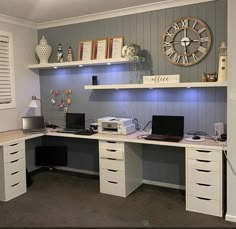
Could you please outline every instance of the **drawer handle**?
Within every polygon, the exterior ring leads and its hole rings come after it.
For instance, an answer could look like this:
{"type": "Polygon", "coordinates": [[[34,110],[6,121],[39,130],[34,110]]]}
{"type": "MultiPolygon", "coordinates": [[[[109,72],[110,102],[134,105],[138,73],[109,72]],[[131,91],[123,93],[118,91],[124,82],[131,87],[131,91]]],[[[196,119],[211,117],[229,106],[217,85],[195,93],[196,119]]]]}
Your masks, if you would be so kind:
{"type": "Polygon", "coordinates": [[[117,150],[106,149],[106,151],[111,152],[116,152],[117,150]]]}
{"type": "Polygon", "coordinates": [[[15,143],[13,144],[9,145],[11,146],[15,146],[19,144],[20,143],[15,143]]]}
{"type": "Polygon", "coordinates": [[[212,151],[204,150],[198,150],[196,151],[201,152],[208,153],[212,151]]]}
{"type": "Polygon", "coordinates": [[[106,158],[109,160],[115,160],[117,159],[111,158],[106,158]]]}
{"type": "Polygon", "coordinates": [[[198,185],[203,186],[207,186],[208,187],[212,185],[200,183],[195,183],[198,185]]]}
{"type": "Polygon", "coordinates": [[[18,159],[13,161],[9,162],[11,163],[14,163],[20,160],[18,159]]]}
{"type": "Polygon", "coordinates": [[[17,186],[20,182],[17,183],[12,185],[10,186],[12,187],[17,186]]]}
{"type": "Polygon", "coordinates": [[[20,172],[18,171],[11,173],[11,175],[14,175],[20,172]]]}
{"type": "Polygon", "coordinates": [[[107,169],[108,171],[113,172],[117,172],[119,170],[107,169]]]}
{"type": "Polygon", "coordinates": [[[202,172],[212,172],[209,170],[197,169],[196,168],[197,171],[202,172]]]}
{"type": "Polygon", "coordinates": [[[17,151],[10,153],[10,155],[13,155],[18,153],[20,151],[17,151]]]}
{"type": "Polygon", "coordinates": [[[107,143],[112,143],[113,144],[118,142],[112,141],[107,141],[107,143]]]}
{"type": "Polygon", "coordinates": [[[118,184],[118,182],[110,181],[107,182],[114,184],[118,184]]]}
{"type": "Polygon", "coordinates": [[[195,197],[202,200],[210,200],[212,199],[200,197],[195,197]]]}
{"type": "Polygon", "coordinates": [[[202,162],[207,162],[207,163],[212,161],[207,160],[203,160],[197,159],[197,161],[202,162]]]}

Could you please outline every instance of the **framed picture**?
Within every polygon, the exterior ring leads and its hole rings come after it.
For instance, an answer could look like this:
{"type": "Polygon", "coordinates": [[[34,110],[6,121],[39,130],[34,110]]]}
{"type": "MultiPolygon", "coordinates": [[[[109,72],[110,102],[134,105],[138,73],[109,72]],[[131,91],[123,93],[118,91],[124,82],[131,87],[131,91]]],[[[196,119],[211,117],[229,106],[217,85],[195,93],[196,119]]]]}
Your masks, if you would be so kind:
{"type": "Polygon", "coordinates": [[[102,39],[94,40],[93,43],[93,52],[92,59],[106,59],[107,57],[107,39],[105,38],[106,39],[102,39]]]}
{"type": "Polygon", "coordinates": [[[108,58],[120,58],[122,57],[121,53],[124,43],[124,37],[122,36],[118,37],[110,37],[108,41],[108,58]]]}
{"type": "Polygon", "coordinates": [[[78,60],[80,61],[91,60],[92,56],[92,40],[88,40],[86,41],[81,41],[79,44],[79,51],[78,60]]]}

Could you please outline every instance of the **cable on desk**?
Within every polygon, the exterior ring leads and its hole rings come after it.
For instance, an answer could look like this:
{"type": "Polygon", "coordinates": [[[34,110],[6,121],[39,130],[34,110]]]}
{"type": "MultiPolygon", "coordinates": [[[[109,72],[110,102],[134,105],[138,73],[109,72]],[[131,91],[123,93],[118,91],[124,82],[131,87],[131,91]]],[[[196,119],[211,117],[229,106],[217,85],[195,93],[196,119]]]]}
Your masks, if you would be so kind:
{"type": "Polygon", "coordinates": [[[143,135],[139,135],[135,138],[140,139],[145,139],[145,137],[146,137],[150,134],[141,134],[143,135]]]}
{"type": "Polygon", "coordinates": [[[135,125],[135,129],[138,130],[140,130],[140,126],[139,122],[137,118],[134,118],[133,121],[135,125]]]}
{"type": "Polygon", "coordinates": [[[223,143],[222,150],[223,151],[225,158],[226,156],[226,159],[234,175],[236,176],[236,174],[235,169],[234,169],[232,164],[228,158],[227,155],[225,148],[225,146],[223,143]]]}
{"type": "Polygon", "coordinates": [[[152,123],[151,119],[143,128],[142,131],[146,131],[145,130],[150,123],[152,123]]]}

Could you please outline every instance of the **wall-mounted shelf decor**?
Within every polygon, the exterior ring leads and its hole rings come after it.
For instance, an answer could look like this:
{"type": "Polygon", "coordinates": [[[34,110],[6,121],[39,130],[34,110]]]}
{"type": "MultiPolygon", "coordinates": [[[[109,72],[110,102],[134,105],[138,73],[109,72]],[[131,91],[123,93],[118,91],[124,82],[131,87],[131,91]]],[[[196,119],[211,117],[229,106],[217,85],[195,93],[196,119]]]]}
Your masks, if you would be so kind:
{"type": "Polygon", "coordinates": [[[59,63],[54,63],[38,64],[28,65],[27,67],[30,69],[45,69],[56,68],[54,69],[61,68],[80,67],[92,65],[106,65],[117,64],[134,63],[138,61],[131,61],[124,58],[112,58],[108,59],[100,59],[96,60],[80,61],[65,62],[59,63]]]}
{"type": "Polygon", "coordinates": [[[85,85],[84,88],[88,90],[95,89],[103,90],[104,89],[143,89],[166,88],[193,88],[212,87],[227,87],[227,82],[187,82],[185,83],[169,83],[163,84],[165,83],[159,84],[127,84],[107,85],[85,85]]]}

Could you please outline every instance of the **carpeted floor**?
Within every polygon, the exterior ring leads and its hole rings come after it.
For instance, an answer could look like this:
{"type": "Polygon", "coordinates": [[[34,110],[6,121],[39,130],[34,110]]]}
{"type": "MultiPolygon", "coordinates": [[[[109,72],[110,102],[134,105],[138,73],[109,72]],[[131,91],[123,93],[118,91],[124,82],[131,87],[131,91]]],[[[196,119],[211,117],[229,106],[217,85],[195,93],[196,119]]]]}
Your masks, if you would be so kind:
{"type": "Polygon", "coordinates": [[[99,193],[99,181],[97,177],[65,172],[53,171],[42,171],[33,175],[33,185],[29,187],[27,193],[16,198],[8,202],[0,202],[0,227],[194,227],[236,227],[236,223],[227,222],[222,218],[191,212],[185,211],[185,193],[182,191],[148,185],[142,185],[136,191],[126,198],[103,194],[99,193]]]}

